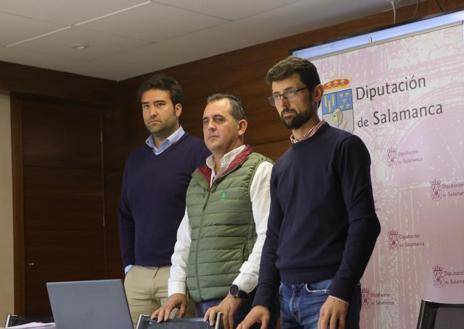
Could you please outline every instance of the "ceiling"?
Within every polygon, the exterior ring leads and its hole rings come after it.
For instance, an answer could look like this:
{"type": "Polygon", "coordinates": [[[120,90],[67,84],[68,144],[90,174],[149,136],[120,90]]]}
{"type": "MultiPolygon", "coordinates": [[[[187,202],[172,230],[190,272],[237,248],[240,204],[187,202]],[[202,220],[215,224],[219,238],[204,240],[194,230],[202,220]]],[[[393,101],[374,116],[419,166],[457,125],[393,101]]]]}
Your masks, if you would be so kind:
{"type": "MultiPolygon", "coordinates": [[[[0,0],[0,61],[16,63],[118,81],[150,72],[311,30],[390,9],[392,4],[383,0],[168,0],[0,0]]],[[[401,1],[403,5],[414,1],[401,1]]],[[[391,0],[398,4],[400,0],[391,0]]]]}

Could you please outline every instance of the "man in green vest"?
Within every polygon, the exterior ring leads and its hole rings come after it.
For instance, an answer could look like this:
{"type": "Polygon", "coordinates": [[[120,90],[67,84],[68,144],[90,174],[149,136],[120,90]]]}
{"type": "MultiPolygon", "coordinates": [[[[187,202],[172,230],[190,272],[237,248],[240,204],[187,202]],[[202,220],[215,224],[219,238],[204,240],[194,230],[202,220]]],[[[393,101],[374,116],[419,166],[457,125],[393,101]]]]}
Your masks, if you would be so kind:
{"type": "Polygon", "coordinates": [[[269,185],[272,168],[271,160],[258,153],[252,152],[251,147],[244,144],[244,135],[248,125],[243,107],[239,98],[225,94],[214,94],[208,98],[202,121],[205,144],[212,153],[206,160],[206,164],[194,172],[187,191],[186,204],[186,213],[178,229],[168,284],[168,301],[151,315],[159,322],[168,320],[172,310],[178,308],[178,316],[183,317],[187,303],[187,292],[196,304],[197,315],[214,325],[216,314],[222,312],[224,328],[234,328],[244,317],[250,309],[253,294],[257,284],[262,247],[265,239],[270,203],[269,185]]]}

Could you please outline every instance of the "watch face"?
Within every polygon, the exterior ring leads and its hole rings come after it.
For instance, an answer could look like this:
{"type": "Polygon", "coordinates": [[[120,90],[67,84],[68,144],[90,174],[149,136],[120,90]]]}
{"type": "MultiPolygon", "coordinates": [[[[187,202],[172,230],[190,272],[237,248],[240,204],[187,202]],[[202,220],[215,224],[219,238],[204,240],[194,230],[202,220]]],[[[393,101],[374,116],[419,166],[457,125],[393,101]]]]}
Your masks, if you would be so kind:
{"type": "Polygon", "coordinates": [[[230,295],[231,295],[235,297],[242,298],[244,299],[249,298],[249,294],[243,291],[241,291],[237,285],[231,285],[230,289],[229,290],[230,295]]]}
{"type": "Polygon", "coordinates": [[[231,285],[230,289],[229,291],[231,295],[237,297],[239,293],[239,287],[236,285],[231,285]]]}

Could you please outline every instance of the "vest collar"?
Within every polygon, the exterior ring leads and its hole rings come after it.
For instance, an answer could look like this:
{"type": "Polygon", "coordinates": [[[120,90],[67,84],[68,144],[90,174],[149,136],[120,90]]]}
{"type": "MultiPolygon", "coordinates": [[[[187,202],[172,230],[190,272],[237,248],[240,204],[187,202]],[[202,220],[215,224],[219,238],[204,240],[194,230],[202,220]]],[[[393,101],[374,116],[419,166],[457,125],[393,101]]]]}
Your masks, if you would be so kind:
{"type": "MultiPolygon", "coordinates": [[[[246,145],[243,151],[238,154],[235,158],[229,165],[220,175],[216,177],[216,180],[227,175],[229,173],[238,167],[246,161],[248,157],[252,152],[252,148],[250,145],[246,145]]],[[[207,181],[209,187],[209,183],[211,180],[212,171],[206,164],[204,165],[203,165],[197,169],[207,181]]]]}

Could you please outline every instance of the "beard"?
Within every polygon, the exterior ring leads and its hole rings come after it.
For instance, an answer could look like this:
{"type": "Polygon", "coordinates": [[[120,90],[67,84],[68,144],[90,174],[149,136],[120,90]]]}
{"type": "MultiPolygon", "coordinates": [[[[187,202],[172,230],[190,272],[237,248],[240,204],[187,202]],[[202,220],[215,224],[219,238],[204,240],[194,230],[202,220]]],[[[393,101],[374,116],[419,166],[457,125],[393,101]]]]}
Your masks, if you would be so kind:
{"type": "Polygon", "coordinates": [[[310,120],[312,116],[312,112],[310,108],[308,107],[304,112],[298,113],[295,110],[291,109],[284,109],[281,113],[280,117],[285,126],[289,129],[297,129],[301,127],[302,125],[310,120]],[[293,113],[294,115],[293,117],[288,119],[284,119],[283,115],[288,113],[293,113]]]}
{"type": "Polygon", "coordinates": [[[168,136],[175,130],[177,126],[178,120],[175,113],[175,111],[173,108],[173,115],[172,117],[164,118],[165,119],[158,118],[157,121],[159,121],[156,125],[145,123],[145,126],[148,131],[153,135],[168,136]]]}

